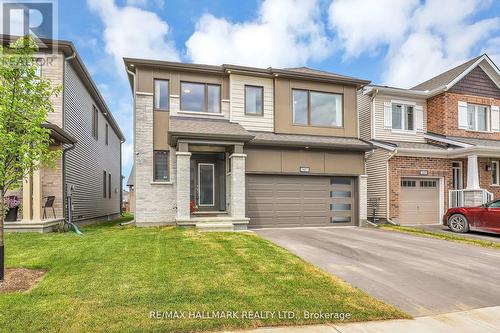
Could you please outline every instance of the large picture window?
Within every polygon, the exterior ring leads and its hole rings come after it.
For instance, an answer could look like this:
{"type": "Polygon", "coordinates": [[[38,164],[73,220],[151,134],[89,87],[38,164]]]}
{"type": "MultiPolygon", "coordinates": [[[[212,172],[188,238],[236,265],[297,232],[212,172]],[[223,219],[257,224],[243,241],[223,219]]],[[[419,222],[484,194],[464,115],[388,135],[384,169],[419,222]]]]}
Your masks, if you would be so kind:
{"type": "Polygon", "coordinates": [[[255,86],[245,85],[245,114],[252,115],[263,115],[263,87],[259,86],[255,86]]]}
{"type": "Polygon", "coordinates": [[[181,82],[181,111],[199,112],[216,113],[221,113],[221,86],[214,84],[197,83],[187,82],[181,82]]]}
{"type": "Polygon", "coordinates": [[[154,151],[154,181],[160,182],[164,182],[169,181],[169,152],[167,151],[154,151]]]}
{"type": "Polygon", "coordinates": [[[411,131],[415,130],[414,111],[414,106],[402,104],[394,103],[392,105],[392,129],[398,130],[411,131]]]}
{"type": "Polygon", "coordinates": [[[154,108],[158,110],[168,110],[169,108],[169,81],[167,80],[154,80],[154,108]]]}
{"type": "Polygon", "coordinates": [[[487,106],[468,104],[467,107],[467,121],[468,129],[474,131],[489,131],[489,109],[487,106]]]}
{"type": "Polygon", "coordinates": [[[293,124],[329,127],[339,127],[343,126],[343,106],[342,95],[333,93],[313,91],[294,89],[292,90],[293,108],[293,124]]]}

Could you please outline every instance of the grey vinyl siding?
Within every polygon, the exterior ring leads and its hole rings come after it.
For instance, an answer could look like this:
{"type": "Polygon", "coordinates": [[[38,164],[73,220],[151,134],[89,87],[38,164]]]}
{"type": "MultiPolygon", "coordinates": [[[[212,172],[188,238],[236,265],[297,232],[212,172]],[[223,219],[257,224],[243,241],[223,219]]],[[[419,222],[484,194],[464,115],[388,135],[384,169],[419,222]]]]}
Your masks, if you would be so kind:
{"type": "Polygon", "coordinates": [[[375,198],[379,198],[379,206],[376,212],[376,217],[385,219],[387,216],[387,207],[388,203],[387,199],[388,193],[387,194],[388,186],[388,160],[391,153],[384,149],[378,148],[371,152],[367,153],[366,173],[368,176],[368,218],[371,219],[373,213],[372,200],[375,198]]]}
{"type": "Polygon", "coordinates": [[[98,140],[92,136],[92,126],[93,108],[96,104],[91,95],[71,65],[67,62],[65,66],[64,109],[64,129],[78,140],[74,149],[67,152],[65,159],[65,182],[75,186],[73,194],[73,216],[76,221],[96,218],[114,214],[120,213],[121,168],[120,161],[120,154],[121,144],[119,138],[111,126],[108,135],[109,144],[105,145],[105,129],[108,122],[99,109],[98,116],[98,140]],[[111,198],[103,198],[103,171],[111,175],[111,198]]]}
{"type": "Polygon", "coordinates": [[[372,124],[371,117],[371,100],[370,96],[363,94],[363,90],[361,89],[357,91],[357,101],[359,118],[360,138],[364,140],[371,140],[372,138],[371,128],[372,124]]]}

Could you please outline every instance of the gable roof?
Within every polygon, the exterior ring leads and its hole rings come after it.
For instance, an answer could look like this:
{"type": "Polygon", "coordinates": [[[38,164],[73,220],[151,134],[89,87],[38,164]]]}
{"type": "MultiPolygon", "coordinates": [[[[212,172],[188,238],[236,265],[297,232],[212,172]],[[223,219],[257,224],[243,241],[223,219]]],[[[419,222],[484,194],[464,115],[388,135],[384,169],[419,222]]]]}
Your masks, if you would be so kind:
{"type": "Polygon", "coordinates": [[[411,88],[411,90],[426,91],[432,91],[441,88],[449,89],[453,85],[464,76],[477,66],[484,61],[488,62],[498,74],[500,71],[496,66],[486,54],[483,54],[436,76],[411,88]]]}

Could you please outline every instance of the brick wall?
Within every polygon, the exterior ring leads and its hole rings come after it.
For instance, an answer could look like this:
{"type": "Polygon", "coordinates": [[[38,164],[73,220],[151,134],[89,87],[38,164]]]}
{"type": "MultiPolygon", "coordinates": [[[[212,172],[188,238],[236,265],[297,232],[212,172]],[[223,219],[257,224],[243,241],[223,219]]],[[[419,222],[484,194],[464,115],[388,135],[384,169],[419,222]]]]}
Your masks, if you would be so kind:
{"type": "Polygon", "coordinates": [[[452,164],[453,160],[436,158],[396,156],[389,160],[389,215],[391,219],[395,219],[399,218],[400,181],[402,177],[420,177],[420,170],[428,170],[428,178],[439,178],[444,177],[445,193],[445,207],[448,207],[448,192],[452,187],[452,164]]]}
{"type": "Polygon", "coordinates": [[[487,165],[491,163],[493,161],[499,161],[500,159],[480,158],[479,159],[479,169],[480,183],[480,187],[489,191],[493,193],[495,198],[500,198],[500,186],[492,186],[492,172],[490,171],[486,171],[486,169],[487,165]]]}
{"type": "Polygon", "coordinates": [[[469,103],[484,105],[488,106],[495,105],[500,106],[500,99],[496,99],[487,97],[482,97],[446,92],[428,99],[427,104],[427,127],[429,132],[450,136],[467,137],[471,138],[500,140],[500,133],[484,133],[464,130],[458,128],[458,102],[461,101],[469,103]]]}

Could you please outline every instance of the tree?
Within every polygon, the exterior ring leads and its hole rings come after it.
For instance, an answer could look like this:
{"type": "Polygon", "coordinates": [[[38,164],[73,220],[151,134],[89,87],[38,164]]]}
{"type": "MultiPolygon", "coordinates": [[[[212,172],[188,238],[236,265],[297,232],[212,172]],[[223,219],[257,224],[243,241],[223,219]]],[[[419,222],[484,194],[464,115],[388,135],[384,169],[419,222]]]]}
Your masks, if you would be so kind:
{"type": "Polygon", "coordinates": [[[60,87],[55,87],[47,80],[42,78],[37,74],[38,65],[34,53],[39,49],[32,38],[28,36],[19,39],[7,47],[0,46],[0,195],[0,281],[4,280],[4,197],[7,191],[19,186],[20,180],[29,175],[36,169],[51,165],[56,157],[60,154],[60,150],[52,151],[49,146],[52,142],[49,130],[42,128],[41,124],[47,120],[48,113],[54,111],[50,98],[60,93],[60,87]]]}

